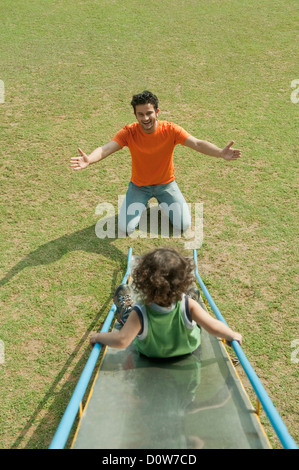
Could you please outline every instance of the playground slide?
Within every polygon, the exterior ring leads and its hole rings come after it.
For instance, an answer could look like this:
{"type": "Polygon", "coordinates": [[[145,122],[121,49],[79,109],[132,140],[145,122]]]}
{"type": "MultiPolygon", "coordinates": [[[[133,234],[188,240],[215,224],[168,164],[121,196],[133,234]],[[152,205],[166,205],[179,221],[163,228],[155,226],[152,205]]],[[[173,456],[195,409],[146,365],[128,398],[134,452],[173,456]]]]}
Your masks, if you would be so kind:
{"type": "MultiPolygon", "coordinates": [[[[220,340],[202,330],[202,343],[199,349],[191,355],[164,360],[150,359],[138,354],[132,346],[123,350],[108,348],[96,377],[72,443],[72,449],[251,449],[267,449],[271,448],[258,417],[251,404],[225,348],[220,340]]],[[[64,448],[101,348],[100,345],[95,345],[51,444],[49,449],[64,448]]],[[[285,448],[298,448],[289,433],[251,367],[240,346],[234,340],[233,347],[279,438],[285,448]]],[[[197,255],[195,250],[194,257],[196,268],[195,273],[200,285],[204,290],[204,294],[217,317],[221,315],[197,273],[197,255]]],[[[101,331],[108,331],[113,319],[115,308],[114,303],[101,331]]],[[[128,267],[122,283],[127,283],[134,259],[129,248],[128,267]]]]}
{"type": "Polygon", "coordinates": [[[99,374],[93,388],[93,392],[83,415],[72,448],[125,449],[190,449],[203,448],[208,449],[223,448],[227,449],[248,448],[270,448],[269,444],[256,415],[238,378],[221,342],[203,331],[201,350],[184,357],[164,361],[151,360],[141,356],[131,346],[125,350],[117,350],[108,348],[99,374]]]}
{"type": "MultiPolygon", "coordinates": [[[[193,354],[178,358],[165,360],[155,360],[139,355],[132,346],[124,350],[108,348],[99,374],[95,382],[90,400],[84,412],[72,448],[125,449],[168,449],[221,448],[269,448],[268,441],[221,342],[204,331],[202,331],[202,345],[193,354]]],[[[137,258],[132,255],[130,267],[132,271],[137,258]]]]}

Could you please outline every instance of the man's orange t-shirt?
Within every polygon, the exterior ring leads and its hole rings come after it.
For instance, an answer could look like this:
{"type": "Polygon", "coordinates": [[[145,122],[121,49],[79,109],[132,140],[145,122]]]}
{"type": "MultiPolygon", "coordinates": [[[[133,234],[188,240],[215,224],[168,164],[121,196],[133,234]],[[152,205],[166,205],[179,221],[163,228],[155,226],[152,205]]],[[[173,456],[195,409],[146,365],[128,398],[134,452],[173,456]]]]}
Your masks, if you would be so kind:
{"type": "Polygon", "coordinates": [[[174,147],[178,144],[183,145],[185,141],[190,134],[181,127],[173,123],[165,121],[157,121],[157,128],[153,133],[147,134],[142,128],[138,122],[126,126],[117,133],[113,139],[122,147],[127,146],[130,151],[132,159],[132,172],[131,181],[138,186],[142,186],[163,184],[167,184],[175,179],[173,160],[174,147]]]}

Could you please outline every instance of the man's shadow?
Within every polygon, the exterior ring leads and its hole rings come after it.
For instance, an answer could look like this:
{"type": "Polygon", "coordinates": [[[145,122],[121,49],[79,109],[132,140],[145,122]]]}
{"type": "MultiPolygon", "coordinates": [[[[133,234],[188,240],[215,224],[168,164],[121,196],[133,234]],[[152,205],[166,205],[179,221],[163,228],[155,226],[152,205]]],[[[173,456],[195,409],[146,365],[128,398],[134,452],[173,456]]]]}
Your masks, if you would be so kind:
{"type": "Polygon", "coordinates": [[[126,255],[114,246],[111,242],[116,239],[106,238],[101,239],[96,236],[95,229],[95,225],[91,226],[70,234],[65,235],[49,242],[41,246],[29,254],[15,265],[0,281],[0,286],[3,286],[22,271],[27,268],[40,265],[45,265],[53,263],[57,261],[70,251],[83,251],[100,254],[112,259],[114,261],[118,261],[124,266],[126,262],[126,255]]]}
{"type": "MultiPolygon", "coordinates": [[[[29,433],[30,439],[26,444],[26,448],[45,448],[49,445],[61,418],[57,410],[65,409],[72,394],[73,390],[90,354],[89,348],[85,348],[90,332],[99,328],[99,323],[104,315],[108,313],[114,291],[117,286],[119,271],[117,268],[113,273],[111,289],[99,311],[97,311],[88,328],[84,331],[74,350],[64,365],[60,369],[43,397],[28,420],[26,425],[22,430],[12,445],[12,448],[19,448],[29,433]],[[47,413],[33,433],[31,430],[39,416],[47,407],[48,402],[53,400],[53,395],[55,398],[47,413]],[[56,389],[67,374],[69,377],[56,397],[56,389]],[[50,427],[48,422],[52,423],[50,427]]],[[[127,254],[116,248],[112,242],[117,238],[98,238],[96,234],[96,226],[92,225],[81,230],[60,237],[40,246],[25,257],[14,266],[10,270],[0,281],[0,286],[3,286],[25,269],[41,265],[47,265],[55,262],[71,251],[82,251],[99,254],[109,258],[123,267],[124,273],[127,265],[127,254]]],[[[118,228],[118,221],[116,220],[116,228],[118,228]]]]}
{"type": "MultiPolygon", "coordinates": [[[[112,242],[118,238],[118,216],[114,217],[104,217],[101,222],[102,227],[108,226],[112,222],[115,226],[114,236],[97,236],[96,231],[97,225],[92,225],[88,227],[70,234],[65,235],[42,245],[16,264],[0,281],[0,287],[4,285],[26,268],[41,265],[45,265],[53,263],[57,261],[70,251],[82,251],[104,255],[114,261],[119,262],[125,267],[127,260],[127,255],[114,246],[112,242]]],[[[144,211],[141,220],[140,226],[137,228],[136,233],[131,235],[131,245],[134,245],[135,235],[145,238],[157,238],[164,235],[164,238],[170,238],[174,235],[171,223],[164,234],[158,212],[159,212],[158,206],[153,206],[144,211]]],[[[126,236],[122,233],[121,238],[126,236]]]]}
{"type": "MultiPolygon", "coordinates": [[[[71,396],[76,383],[86,363],[90,353],[86,347],[82,353],[82,348],[86,343],[90,332],[99,328],[99,321],[108,311],[117,282],[119,271],[115,270],[113,274],[113,279],[110,292],[100,310],[95,315],[89,326],[83,334],[72,354],[53,380],[44,396],[29,419],[27,423],[13,444],[11,448],[19,448],[29,432],[30,438],[26,444],[26,448],[43,448],[48,447],[62,416],[57,416],[57,410],[65,409],[71,396]],[[55,395],[53,403],[35,431],[31,435],[31,429],[38,417],[47,407],[47,403],[52,400],[55,395]],[[66,374],[70,376],[57,397],[56,389],[66,374]],[[82,355],[79,359],[77,357],[81,350],[82,355]],[[50,427],[48,422],[52,423],[50,427]]],[[[3,286],[25,269],[40,265],[47,265],[55,262],[71,251],[83,251],[103,255],[120,264],[125,272],[127,261],[127,254],[119,250],[113,243],[117,238],[99,238],[96,233],[96,224],[70,234],[65,235],[42,245],[16,264],[0,281],[0,286],[3,286]]],[[[143,217],[149,221],[151,210],[156,211],[157,207],[146,210],[143,217]]],[[[154,231],[155,236],[162,235],[160,222],[154,231]]],[[[145,236],[153,236],[153,232],[146,228],[143,232],[145,236]]],[[[118,221],[116,216],[116,235],[118,232],[118,221]]],[[[106,220],[109,226],[109,216],[106,220]]],[[[130,245],[134,245],[133,238],[130,245]]]]}
{"type": "MultiPolygon", "coordinates": [[[[26,425],[13,443],[12,448],[19,448],[29,432],[31,436],[25,448],[48,447],[51,433],[53,436],[61,417],[57,418],[57,411],[66,407],[80,374],[84,367],[90,353],[89,347],[86,346],[90,332],[99,329],[100,323],[108,312],[110,307],[114,291],[117,286],[119,274],[119,267],[113,271],[111,290],[107,295],[104,303],[94,316],[86,330],[82,334],[74,350],[66,362],[61,368],[42,399],[36,406],[35,410],[28,420],[26,425]],[[55,398],[53,404],[35,431],[31,435],[31,429],[41,413],[45,411],[48,402],[53,400],[53,395],[55,398]],[[67,374],[69,377],[56,398],[56,389],[67,374]],[[49,428],[49,421],[53,423],[53,427],[49,428]]],[[[40,265],[47,265],[55,262],[71,251],[83,251],[98,254],[109,258],[118,264],[125,274],[127,262],[127,255],[114,246],[112,238],[97,238],[95,231],[95,224],[70,234],[65,235],[40,246],[25,257],[14,266],[10,270],[0,281],[0,286],[3,286],[25,269],[40,265]]]]}

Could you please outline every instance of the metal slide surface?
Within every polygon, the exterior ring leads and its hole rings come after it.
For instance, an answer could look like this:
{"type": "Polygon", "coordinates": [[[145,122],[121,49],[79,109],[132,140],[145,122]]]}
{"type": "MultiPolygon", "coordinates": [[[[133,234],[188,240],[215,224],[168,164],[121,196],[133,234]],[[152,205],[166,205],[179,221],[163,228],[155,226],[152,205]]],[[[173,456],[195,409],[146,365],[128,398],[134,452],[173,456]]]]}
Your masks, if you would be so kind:
{"type": "Polygon", "coordinates": [[[108,348],[93,388],[93,392],[81,419],[73,445],[74,449],[196,449],[248,449],[270,448],[267,438],[221,341],[202,330],[202,348],[191,355],[169,360],[151,360],[138,354],[132,346],[124,350],[108,348]]]}

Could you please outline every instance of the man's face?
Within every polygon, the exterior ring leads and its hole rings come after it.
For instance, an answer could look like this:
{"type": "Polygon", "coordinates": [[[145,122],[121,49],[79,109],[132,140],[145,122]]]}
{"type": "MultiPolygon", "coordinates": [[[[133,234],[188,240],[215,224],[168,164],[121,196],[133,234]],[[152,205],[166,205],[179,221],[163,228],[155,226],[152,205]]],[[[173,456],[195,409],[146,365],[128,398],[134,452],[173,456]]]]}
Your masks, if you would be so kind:
{"type": "Polygon", "coordinates": [[[156,130],[157,126],[157,118],[159,110],[158,108],[156,112],[152,104],[148,103],[149,104],[140,105],[136,105],[136,114],[135,114],[138,122],[141,126],[144,132],[148,133],[152,133],[156,130]]]}

